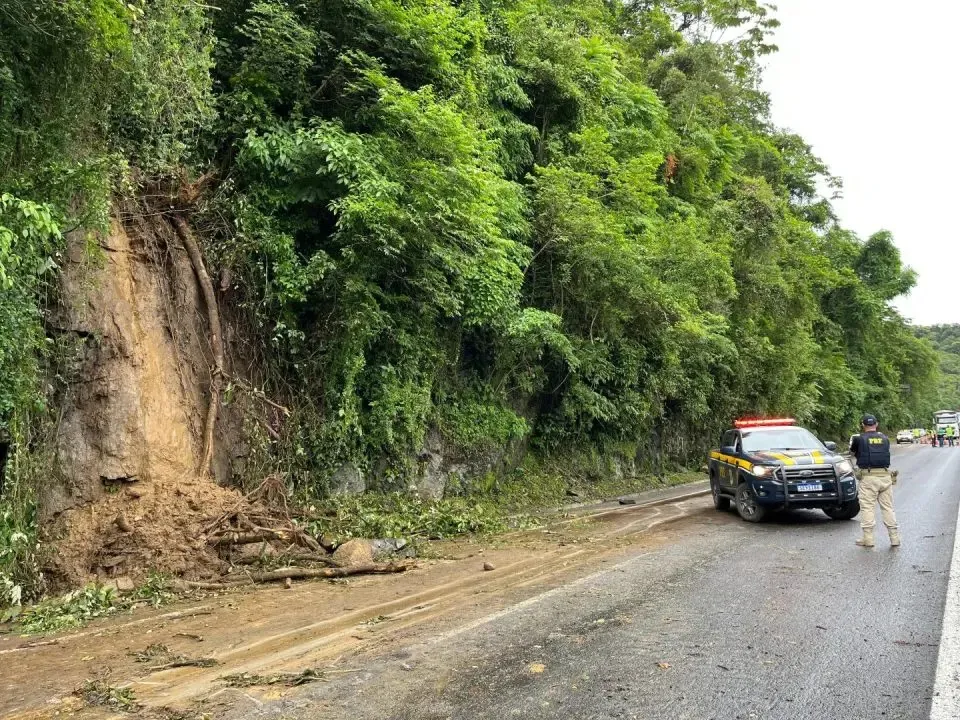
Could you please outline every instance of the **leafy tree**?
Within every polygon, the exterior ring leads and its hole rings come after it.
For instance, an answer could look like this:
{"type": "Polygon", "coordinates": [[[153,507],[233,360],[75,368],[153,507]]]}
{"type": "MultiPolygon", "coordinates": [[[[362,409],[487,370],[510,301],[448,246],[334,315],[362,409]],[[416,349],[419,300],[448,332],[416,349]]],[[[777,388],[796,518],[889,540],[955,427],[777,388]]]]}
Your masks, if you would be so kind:
{"type": "MultiPolygon", "coordinates": [[[[830,204],[841,183],[801,137],[774,126],[760,76],[777,24],[772,6],[753,0],[223,0],[216,10],[201,2],[11,1],[0,7],[0,223],[0,268],[9,282],[0,329],[0,422],[11,423],[42,399],[43,310],[65,228],[102,229],[110,216],[110,198],[185,177],[217,178],[193,218],[210,264],[226,278],[271,390],[298,410],[273,461],[315,491],[344,462],[361,466],[386,486],[406,483],[433,428],[462,454],[482,454],[515,443],[547,458],[566,453],[632,453],[647,462],[653,450],[676,464],[695,461],[732,417],[742,413],[791,413],[824,434],[842,435],[867,408],[889,425],[905,424],[951,396],[936,381],[938,356],[896,313],[891,303],[915,284],[888,232],[862,240],[840,226],[830,204]]],[[[952,360],[940,360],[942,378],[954,377],[952,360]]]]}

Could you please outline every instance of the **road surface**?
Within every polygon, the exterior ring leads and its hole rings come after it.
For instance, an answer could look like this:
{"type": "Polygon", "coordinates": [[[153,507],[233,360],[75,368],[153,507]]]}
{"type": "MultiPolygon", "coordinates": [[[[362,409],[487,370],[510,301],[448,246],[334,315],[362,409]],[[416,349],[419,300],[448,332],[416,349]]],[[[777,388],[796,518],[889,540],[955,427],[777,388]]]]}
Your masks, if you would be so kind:
{"type": "Polygon", "coordinates": [[[732,514],[707,514],[674,542],[460,628],[409,645],[286,697],[238,706],[233,717],[346,718],[353,720],[470,720],[524,718],[699,720],[837,718],[927,719],[930,714],[960,495],[960,450],[912,446],[896,450],[895,464],[902,471],[895,495],[904,546],[891,550],[881,525],[873,551],[854,547],[858,523],[830,521],[818,511],[799,511],[760,526],[743,523],[732,514]]]}

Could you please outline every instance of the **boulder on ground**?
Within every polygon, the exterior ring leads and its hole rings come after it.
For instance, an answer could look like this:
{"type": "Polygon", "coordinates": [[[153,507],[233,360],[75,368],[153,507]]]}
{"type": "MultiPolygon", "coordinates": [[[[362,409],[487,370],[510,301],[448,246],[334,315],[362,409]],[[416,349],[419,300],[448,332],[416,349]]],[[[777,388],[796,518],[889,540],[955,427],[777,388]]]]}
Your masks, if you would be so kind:
{"type": "Polygon", "coordinates": [[[338,565],[342,567],[350,567],[373,563],[373,550],[371,540],[354,538],[340,545],[334,552],[331,559],[338,565]]]}

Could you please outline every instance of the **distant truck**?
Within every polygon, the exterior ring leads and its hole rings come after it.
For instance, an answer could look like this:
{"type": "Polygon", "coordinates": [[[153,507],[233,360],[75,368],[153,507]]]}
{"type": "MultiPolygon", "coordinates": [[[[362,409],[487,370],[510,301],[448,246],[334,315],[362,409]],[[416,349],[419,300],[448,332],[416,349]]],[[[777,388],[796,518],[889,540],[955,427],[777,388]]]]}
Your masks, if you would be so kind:
{"type": "Polygon", "coordinates": [[[934,413],[933,420],[933,436],[944,435],[956,437],[960,437],[960,415],[957,411],[945,410],[934,413]],[[947,429],[952,427],[953,430],[952,435],[947,429]]]}

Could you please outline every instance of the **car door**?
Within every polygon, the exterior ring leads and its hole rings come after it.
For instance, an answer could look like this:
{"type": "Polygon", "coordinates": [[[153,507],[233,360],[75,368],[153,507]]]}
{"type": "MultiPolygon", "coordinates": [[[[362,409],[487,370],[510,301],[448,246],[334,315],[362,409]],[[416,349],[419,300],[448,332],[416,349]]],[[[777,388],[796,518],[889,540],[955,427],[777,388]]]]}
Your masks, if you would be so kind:
{"type": "MultiPolygon", "coordinates": [[[[730,462],[731,458],[727,457],[720,463],[720,480],[721,484],[728,488],[735,488],[737,484],[737,467],[736,462],[730,462]]],[[[735,430],[730,430],[725,433],[722,440],[722,446],[726,448],[731,447],[736,448],[737,456],[741,451],[740,433],[735,430]]]]}

